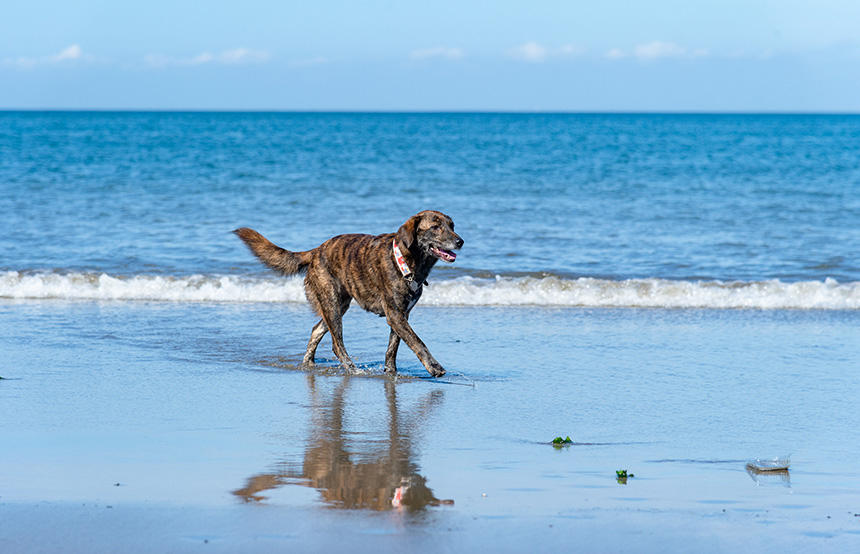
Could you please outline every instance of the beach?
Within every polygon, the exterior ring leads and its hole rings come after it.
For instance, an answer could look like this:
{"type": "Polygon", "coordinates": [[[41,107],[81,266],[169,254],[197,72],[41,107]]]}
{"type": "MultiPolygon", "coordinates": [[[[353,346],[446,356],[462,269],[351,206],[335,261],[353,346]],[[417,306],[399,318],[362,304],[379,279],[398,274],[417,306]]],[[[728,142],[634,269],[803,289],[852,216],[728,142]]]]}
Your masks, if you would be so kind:
{"type": "Polygon", "coordinates": [[[345,318],[346,343],[361,372],[347,376],[321,347],[318,370],[297,369],[312,314],[302,305],[189,303],[6,301],[0,304],[5,359],[0,383],[6,422],[0,466],[0,543],[5,551],[256,551],[402,548],[430,551],[484,548],[514,552],[536,547],[613,551],[684,550],[694,543],[699,551],[761,550],[847,551],[860,537],[856,458],[860,437],[850,415],[860,387],[853,367],[859,353],[856,312],[649,309],[417,308],[412,322],[450,373],[433,381],[407,349],[399,354],[400,377],[393,379],[381,373],[386,331],[383,320],[354,311],[345,318]],[[771,475],[746,471],[748,460],[791,454],[791,470],[771,475]],[[557,448],[550,443],[557,436],[570,436],[574,444],[557,448]],[[615,475],[620,468],[634,474],[622,484],[615,475]],[[45,329],[63,329],[46,342],[45,329]]]}

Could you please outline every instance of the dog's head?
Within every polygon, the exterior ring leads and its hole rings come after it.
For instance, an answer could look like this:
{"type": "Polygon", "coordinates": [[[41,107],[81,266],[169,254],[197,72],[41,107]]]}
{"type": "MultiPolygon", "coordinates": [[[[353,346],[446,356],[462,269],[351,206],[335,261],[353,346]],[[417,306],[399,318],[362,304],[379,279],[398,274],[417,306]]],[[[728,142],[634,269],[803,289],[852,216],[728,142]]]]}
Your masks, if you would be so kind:
{"type": "Polygon", "coordinates": [[[431,210],[425,210],[413,216],[402,225],[397,233],[397,242],[403,248],[412,250],[416,248],[425,254],[451,263],[456,259],[456,255],[453,251],[461,248],[464,243],[463,239],[454,232],[454,223],[450,217],[440,212],[431,210]]]}

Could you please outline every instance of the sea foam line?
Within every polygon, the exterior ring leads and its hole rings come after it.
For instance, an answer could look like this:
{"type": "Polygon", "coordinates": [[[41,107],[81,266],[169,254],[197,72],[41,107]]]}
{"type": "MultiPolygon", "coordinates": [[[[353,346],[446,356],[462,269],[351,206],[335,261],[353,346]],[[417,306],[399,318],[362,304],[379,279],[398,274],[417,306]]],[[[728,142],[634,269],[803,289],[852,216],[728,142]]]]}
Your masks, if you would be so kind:
{"type": "MultiPolygon", "coordinates": [[[[689,308],[730,309],[742,308],[765,309],[810,309],[851,310],[860,309],[860,282],[839,283],[832,279],[787,283],[775,280],[753,282],[695,281],[676,281],[653,278],[624,280],[612,280],[589,278],[568,279],[555,276],[497,277],[491,279],[466,276],[447,280],[435,280],[425,290],[421,305],[444,306],[545,306],[689,308]]],[[[136,300],[183,302],[306,302],[301,278],[250,278],[227,275],[162,276],[147,275],[115,276],[102,273],[38,273],[8,271],[0,273],[0,298],[23,299],[136,300]]]]}

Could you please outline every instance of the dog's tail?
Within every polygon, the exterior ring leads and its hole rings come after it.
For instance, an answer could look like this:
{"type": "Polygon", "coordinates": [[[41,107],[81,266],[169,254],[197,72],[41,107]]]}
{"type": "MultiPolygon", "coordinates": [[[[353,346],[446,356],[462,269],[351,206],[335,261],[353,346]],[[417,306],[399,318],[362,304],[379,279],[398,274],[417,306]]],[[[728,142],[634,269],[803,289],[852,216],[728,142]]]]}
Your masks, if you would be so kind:
{"type": "Polygon", "coordinates": [[[238,237],[242,239],[254,255],[263,263],[269,267],[286,275],[292,275],[303,271],[311,261],[311,251],[299,252],[289,251],[275,245],[258,232],[251,229],[242,227],[233,231],[238,237]]]}

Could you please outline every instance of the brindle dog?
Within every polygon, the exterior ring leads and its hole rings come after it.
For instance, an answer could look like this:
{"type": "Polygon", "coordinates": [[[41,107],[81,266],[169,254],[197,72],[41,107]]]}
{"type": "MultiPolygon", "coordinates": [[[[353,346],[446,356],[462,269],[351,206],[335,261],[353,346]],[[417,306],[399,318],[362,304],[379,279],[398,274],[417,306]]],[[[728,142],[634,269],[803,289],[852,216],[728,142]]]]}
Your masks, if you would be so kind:
{"type": "Polygon", "coordinates": [[[253,229],[239,228],[234,231],[264,264],[287,276],[305,271],[305,293],[312,307],[322,318],[313,328],[302,365],[312,365],[318,344],[327,332],[331,331],[333,352],[347,369],[356,369],[343,344],[342,331],[342,317],[353,299],[365,310],[385,317],[391,329],[385,360],[385,372],[396,372],[396,356],[401,338],[412,349],[432,377],[443,376],[445,371],[408,323],[408,315],[422,293],[427,277],[438,259],[452,263],[456,258],[455,250],[461,248],[464,241],[454,230],[454,224],[450,217],[438,211],[427,210],[412,216],[396,232],[379,235],[349,234],[335,236],[313,250],[294,252],[279,248],[253,229]]]}

